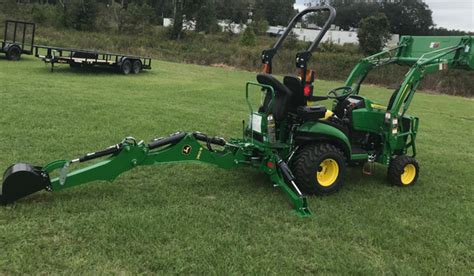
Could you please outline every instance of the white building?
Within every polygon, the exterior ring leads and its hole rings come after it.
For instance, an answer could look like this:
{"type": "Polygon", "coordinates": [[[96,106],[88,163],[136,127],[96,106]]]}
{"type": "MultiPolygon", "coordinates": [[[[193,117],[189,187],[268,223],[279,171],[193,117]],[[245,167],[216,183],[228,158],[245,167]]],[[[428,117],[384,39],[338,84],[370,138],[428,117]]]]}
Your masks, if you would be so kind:
{"type": "MultiPolygon", "coordinates": [[[[359,44],[357,33],[356,31],[348,31],[336,30],[332,29],[334,30],[329,30],[323,38],[321,42],[329,42],[340,45],[347,44],[359,44]]],[[[297,35],[299,41],[313,41],[320,34],[320,30],[313,29],[299,28],[294,28],[293,33],[297,35]]],[[[396,45],[399,41],[399,35],[392,35],[388,42],[388,45],[396,45]]]]}
{"type": "MultiPolygon", "coordinates": [[[[347,44],[359,44],[357,35],[357,31],[343,31],[333,27],[326,34],[323,38],[321,42],[329,42],[340,45],[347,44]]],[[[315,29],[299,28],[297,27],[293,29],[293,32],[296,36],[298,40],[307,42],[314,41],[319,34],[321,30],[315,29]]],[[[286,27],[280,26],[270,26],[266,34],[273,36],[279,36],[285,31],[286,27]]],[[[387,44],[390,45],[396,45],[399,41],[399,35],[392,35],[387,44]]]]}
{"type": "MultiPolygon", "coordinates": [[[[343,4],[358,3],[397,3],[401,1],[402,0],[309,0],[304,2],[306,6],[311,6],[329,4],[331,5],[335,2],[342,2],[343,4]]],[[[421,1],[423,0],[419,0],[417,1],[421,1]]]]}
{"type": "MultiPolygon", "coordinates": [[[[339,30],[338,27],[333,26],[326,34],[323,38],[321,42],[329,42],[340,45],[347,44],[358,44],[357,30],[345,31],[339,30]]],[[[314,41],[314,40],[320,32],[320,29],[310,28],[294,27],[293,32],[298,40],[308,42],[314,41]]],[[[217,24],[221,27],[221,31],[229,32],[229,31],[235,34],[239,34],[245,30],[246,26],[245,24],[238,24],[224,20],[220,20],[217,24]]],[[[285,31],[286,27],[282,26],[268,26],[267,35],[274,36],[280,36],[285,31]]],[[[188,30],[194,30],[196,25],[194,21],[183,21],[183,29],[188,30]]],[[[399,35],[392,35],[391,39],[386,43],[390,46],[395,45],[399,42],[399,35]]],[[[163,23],[164,28],[172,26],[173,22],[172,18],[164,18],[163,23]]]]}
{"type": "MultiPolygon", "coordinates": [[[[225,20],[219,20],[218,23],[219,26],[223,32],[230,32],[236,34],[238,34],[245,30],[246,26],[245,24],[239,24],[225,20]]],[[[187,20],[183,21],[183,30],[189,30],[191,31],[195,30],[196,24],[196,22],[192,20],[186,21],[187,20]]],[[[171,27],[173,24],[173,19],[171,18],[164,18],[163,21],[163,26],[166,27],[171,27]]]]}

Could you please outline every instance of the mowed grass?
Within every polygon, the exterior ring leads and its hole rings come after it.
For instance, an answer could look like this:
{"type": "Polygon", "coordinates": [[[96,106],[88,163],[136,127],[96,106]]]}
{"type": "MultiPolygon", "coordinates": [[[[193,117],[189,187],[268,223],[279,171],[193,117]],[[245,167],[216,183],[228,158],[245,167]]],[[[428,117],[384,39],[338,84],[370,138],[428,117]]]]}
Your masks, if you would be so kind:
{"type": "MultiPolygon", "coordinates": [[[[365,274],[429,274],[472,275],[474,271],[473,227],[474,223],[474,149],[473,145],[474,101],[470,99],[417,93],[409,113],[420,117],[418,146],[421,175],[416,186],[404,189],[391,186],[386,182],[386,168],[378,165],[374,176],[364,176],[360,168],[349,168],[342,191],[327,197],[312,197],[308,200],[314,216],[304,219],[295,216],[285,195],[271,184],[265,176],[251,169],[222,170],[211,166],[190,164],[141,167],[122,175],[113,183],[95,182],[57,193],[41,192],[0,209],[0,274],[129,274],[144,273],[255,274],[346,273],[365,274]]],[[[181,130],[202,132],[227,137],[241,137],[242,120],[249,117],[244,98],[245,81],[255,80],[255,73],[154,61],[153,70],[139,75],[125,76],[108,72],[76,72],[63,65],[54,72],[37,60],[27,56],[22,62],[9,62],[0,58],[0,168],[5,169],[12,163],[21,161],[41,165],[57,159],[71,159],[116,143],[129,135],[146,141],[181,130]]],[[[377,87],[367,87],[362,93],[385,104],[392,91],[377,87]]],[[[317,81],[318,95],[342,83],[317,81]]]]}

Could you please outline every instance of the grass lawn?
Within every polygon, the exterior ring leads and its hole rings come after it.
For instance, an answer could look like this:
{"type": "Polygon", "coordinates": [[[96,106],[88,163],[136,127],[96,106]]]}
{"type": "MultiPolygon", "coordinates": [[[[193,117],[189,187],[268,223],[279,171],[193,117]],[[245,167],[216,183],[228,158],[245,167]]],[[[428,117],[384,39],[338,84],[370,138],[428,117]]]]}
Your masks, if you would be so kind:
{"type": "MultiPolygon", "coordinates": [[[[196,273],[225,275],[229,273],[248,274],[344,273],[371,274],[429,274],[472,275],[474,271],[474,180],[473,165],[474,103],[472,99],[417,93],[409,113],[420,117],[418,146],[421,174],[417,185],[407,189],[392,187],[386,181],[386,168],[378,166],[374,176],[364,176],[359,168],[349,169],[342,191],[327,197],[310,197],[309,203],[314,215],[306,220],[291,214],[291,204],[280,190],[273,187],[265,176],[251,169],[223,170],[209,166],[192,164],[142,167],[121,176],[113,183],[96,182],[57,193],[41,192],[0,209],[0,274],[77,274],[196,273]]],[[[146,141],[181,130],[202,132],[227,137],[241,137],[242,120],[249,117],[244,98],[245,81],[255,80],[255,73],[154,61],[152,71],[131,77],[107,72],[93,73],[72,71],[66,66],[57,66],[55,72],[29,56],[19,62],[9,62],[0,58],[0,169],[5,169],[12,163],[22,161],[43,165],[55,159],[71,159],[116,143],[130,135],[146,141]]],[[[385,104],[391,91],[377,87],[367,87],[363,93],[385,104]]],[[[315,84],[320,94],[341,83],[319,81],[315,84]]]]}

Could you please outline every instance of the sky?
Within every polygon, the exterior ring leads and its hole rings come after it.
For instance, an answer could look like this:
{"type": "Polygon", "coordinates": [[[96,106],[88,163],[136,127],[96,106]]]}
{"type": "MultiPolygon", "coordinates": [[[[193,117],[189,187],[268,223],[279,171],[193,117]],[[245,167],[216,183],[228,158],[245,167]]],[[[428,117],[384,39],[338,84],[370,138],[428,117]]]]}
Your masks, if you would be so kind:
{"type": "MultiPolygon", "coordinates": [[[[437,27],[443,27],[449,29],[457,29],[474,32],[474,0],[423,0],[430,8],[433,12],[433,20],[437,27]]],[[[304,3],[309,1],[307,0],[296,0],[295,8],[301,10],[305,8],[304,3]]]]}

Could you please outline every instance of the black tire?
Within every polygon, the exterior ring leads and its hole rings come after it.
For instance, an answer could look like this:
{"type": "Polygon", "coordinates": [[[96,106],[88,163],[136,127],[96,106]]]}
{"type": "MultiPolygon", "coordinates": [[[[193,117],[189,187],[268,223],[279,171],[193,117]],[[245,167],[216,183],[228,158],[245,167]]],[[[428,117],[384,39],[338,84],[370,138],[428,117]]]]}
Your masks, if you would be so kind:
{"type": "Polygon", "coordinates": [[[389,182],[395,185],[403,187],[413,186],[417,181],[419,174],[419,167],[418,163],[414,158],[404,155],[400,155],[395,158],[390,162],[387,175],[389,182]]]}
{"type": "Polygon", "coordinates": [[[338,191],[342,185],[342,179],[346,170],[346,166],[345,157],[343,151],[337,147],[331,144],[311,144],[303,147],[298,153],[293,164],[293,169],[298,187],[307,194],[327,195],[338,191]]]}
{"type": "Polygon", "coordinates": [[[132,69],[132,62],[130,60],[126,59],[126,60],[122,62],[121,69],[122,73],[125,75],[127,75],[131,73],[132,69]]]}
{"type": "Polygon", "coordinates": [[[21,56],[21,48],[15,45],[13,45],[8,49],[6,53],[6,57],[7,59],[12,61],[16,61],[20,60],[21,56]]]}
{"type": "Polygon", "coordinates": [[[83,66],[79,63],[74,62],[70,63],[69,64],[70,68],[77,69],[77,68],[81,68],[83,66]]]}
{"type": "Polygon", "coordinates": [[[142,62],[139,60],[135,60],[134,62],[133,60],[132,71],[135,75],[136,74],[140,73],[142,69],[142,62]]]}

